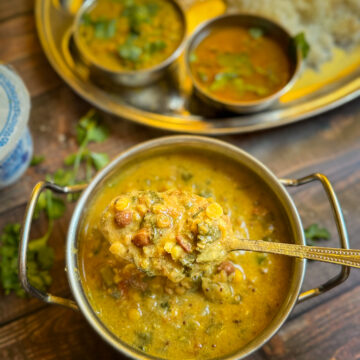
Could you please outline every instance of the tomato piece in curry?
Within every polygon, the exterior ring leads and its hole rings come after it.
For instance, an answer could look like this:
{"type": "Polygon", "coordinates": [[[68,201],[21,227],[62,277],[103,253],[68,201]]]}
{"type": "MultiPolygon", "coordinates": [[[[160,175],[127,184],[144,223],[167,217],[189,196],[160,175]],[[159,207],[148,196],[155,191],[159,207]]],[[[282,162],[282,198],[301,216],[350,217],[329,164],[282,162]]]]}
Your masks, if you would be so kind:
{"type": "MultiPolygon", "coordinates": [[[[81,223],[79,238],[79,270],[84,291],[96,314],[109,330],[126,343],[151,355],[169,359],[208,359],[225,356],[239,350],[261,333],[277,314],[289,291],[293,265],[292,259],[276,255],[239,251],[229,253],[225,261],[221,258],[221,265],[214,267],[210,283],[204,274],[199,274],[199,283],[188,278],[174,279],[141,271],[131,262],[116,255],[118,249],[110,249],[111,245],[105,235],[101,216],[113,200],[117,198],[116,211],[132,211],[131,218],[123,213],[115,220],[120,229],[126,229],[131,219],[137,227],[138,217],[146,216],[137,200],[128,200],[128,194],[144,191],[145,201],[150,197],[151,214],[145,222],[151,221],[154,233],[162,231],[169,220],[163,216],[165,203],[159,202],[150,192],[183,191],[206,197],[206,206],[213,204],[207,213],[208,217],[220,214],[218,220],[225,216],[230,220],[235,237],[283,242],[291,242],[290,230],[281,206],[262,182],[247,170],[225,158],[194,151],[190,153],[185,152],[156,155],[128,164],[111,177],[97,193],[88,207],[81,223]],[[204,295],[208,286],[216,286],[225,283],[227,293],[236,295],[229,300],[216,295],[218,288],[210,292],[210,296],[204,295]]],[[[187,244],[178,241],[169,249],[169,256],[178,256],[177,252],[172,254],[173,249],[178,249],[181,255],[187,244]]],[[[139,238],[135,244],[142,252],[148,243],[139,238]]]]}
{"type": "Polygon", "coordinates": [[[254,101],[267,97],[284,87],[290,79],[293,69],[290,53],[275,39],[267,35],[265,31],[260,28],[248,28],[240,26],[228,26],[226,27],[212,30],[194,49],[189,56],[190,68],[193,75],[201,89],[219,100],[232,103],[254,101]]]}

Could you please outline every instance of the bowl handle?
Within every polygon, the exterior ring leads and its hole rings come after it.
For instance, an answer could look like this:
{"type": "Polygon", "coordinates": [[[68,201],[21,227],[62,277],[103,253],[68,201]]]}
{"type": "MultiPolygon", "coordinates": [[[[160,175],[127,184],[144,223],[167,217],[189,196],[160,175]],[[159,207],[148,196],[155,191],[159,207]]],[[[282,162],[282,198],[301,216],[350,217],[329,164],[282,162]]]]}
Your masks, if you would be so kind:
{"type": "Polygon", "coordinates": [[[72,300],[55,296],[49,293],[46,293],[32,286],[29,281],[27,275],[27,252],[30,232],[33,215],[41,192],[45,189],[49,189],[57,193],[66,194],[80,192],[86,188],[87,184],[83,184],[71,186],[61,187],[53,183],[41,181],[42,182],[37,183],[33,190],[26,209],[21,232],[19,248],[19,279],[24,289],[30,294],[48,303],[62,305],[73,309],[78,310],[76,303],[72,300]]]}
{"type": "MultiPolygon", "coordinates": [[[[299,179],[280,179],[280,181],[283,185],[290,186],[297,186],[309,183],[313,181],[320,181],[327,196],[330,203],[340,240],[341,248],[345,249],[349,249],[349,245],[348,236],[344,219],[338,199],[330,182],[325,175],[319,173],[315,173],[299,179]]],[[[320,286],[306,291],[299,295],[298,302],[302,302],[309,299],[317,296],[335,287],[343,282],[348,278],[350,271],[350,267],[346,266],[342,266],[339,274],[320,286]]]]}

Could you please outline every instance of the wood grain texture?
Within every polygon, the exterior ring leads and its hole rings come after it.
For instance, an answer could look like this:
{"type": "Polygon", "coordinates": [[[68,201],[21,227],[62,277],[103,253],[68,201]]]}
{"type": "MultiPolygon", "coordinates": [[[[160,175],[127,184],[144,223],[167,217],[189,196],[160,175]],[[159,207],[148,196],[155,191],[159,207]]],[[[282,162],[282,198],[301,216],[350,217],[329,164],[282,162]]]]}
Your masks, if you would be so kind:
{"type": "MultiPolygon", "coordinates": [[[[34,141],[35,153],[46,155],[45,162],[34,168],[30,168],[16,184],[0,192],[0,229],[9,221],[21,221],[28,196],[35,183],[62,166],[63,158],[76,150],[74,131],[75,123],[90,107],[64,84],[52,69],[42,51],[36,33],[33,11],[33,0],[0,0],[0,59],[13,65],[27,85],[32,98],[30,126],[34,141]]],[[[358,199],[360,191],[360,101],[356,100],[333,111],[293,125],[252,134],[225,136],[220,138],[246,150],[265,163],[278,177],[300,177],[317,171],[325,173],[333,184],[342,205],[349,232],[351,245],[360,249],[360,208],[358,199]]],[[[288,322],[264,349],[248,358],[252,360],[312,359],[339,360],[360,359],[359,330],[360,326],[360,271],[352,271],[348,281],[324,295],[296,306],[288,322]]],[[[36,299],[19,299],[14,296],[6,296],[0,292],[0,359],[8,360],[37,359],[122,359],[95,334],[80,314],[60,307],[47,306],[36,299]]],[[[338,242],[330,208],[323,191],[318,183],[301,187],[289,189],[305,226],[316,222],[331,229],[332,240],[319,245],[337,246],[338,242]]],[[[111,158],[134,144],[168,134],[162,131],[149,129],[102,114],[106,124],[111,130],[111,138],[104,143],[91,145],[94,150],[107,152],[111,158]]],[[[50,292],[64,296],[70,296],[64,268],[64,243],[73,205],[70,205],[65,217],[56,223],[51,242],[55,249],[56,257],[52,274],[54,281],[50,292]]],[[[339,270],[336,266],[312,262],[308,264],[303,288],[308,289],[327,280],[339,270]]],[[[47,225],[43,220],[33,224],[32,236],[37,237],[45,231],[47,225]]]]}
{"type": "Polygon", "coordinates": [[[10,19],[10,18],[19,16],[21,14],[28,13],[32,13],[33,11],[33,0],[1,0],[0,5],[0,22],[4,22],[10,19]]]}
{"type": "Polygon", "coordinates": [[[0,24],[0,33],[2,45],[0,48],[0,58],[5,62],[11,62],[17,59],[23,58],[29,55],[40,51],[40,45],[37,38],[35,26],[34,18],[32,13],[27,13],[19,16],[13,17],[5,21],[0,24]]]}
{"type": "MultiPolygon", "coordinates": [[[[53,246],[55,255],[54,265],[51,272],[53,277],[53,283],[50,288],[49,291],[55,295],[68,296],[70,292],[65,271],[65,258],[64,246],[65,242],[67,225],[70,219],[71,211],[73,205],[71,205],[66,215],[60,220],[56,222],[52,236],[49,242],[49,244],[53,246]]],[[[37,309],[45,307],[44,303],[36,298],[28,297],[24,299],[19,298],[14,295],[5,296],[3,292],[0,291],[0,326],[9,322],[37,309]]],[[[25,208],[24,206],[20,206],[7,212],[5,216],[0,216],[0,228],[1,230],[6,222],[17,222],[21,221],[25,208]]],[[[31,234],[32,238],[37,238],[46,232],[47,224],[45,219],[40,219],[35,222],[31,234]]]]}
{"type": "MultiPolygon", "coordinates": [[[[65,308],[53,306],[34,312],[29,315],[0,328],[0,359],[23,360],[53,360],[60,359],[73,360],[126,359],[126,358],[116,352],[106,344],[100,338],[90,327],[85,321],[81,314],[65,308]]],[[[247,359],[252,360],[264,360],[263,356],[259,351],[247,359]]]]}
{"type": "Polygon", "coordinates": [[[124,357],[120,356],[100,339],[88,326],[82,316],[78,313],[71,310],[55,306],[53,307],[47,307],[39,311],[35,311],[29,315],[0,328],[0,358],[4,359],[21,360],[25,359],[29,360],[76,359],[124,359],[124,357]]]}
{"type": "Polygon", "coordinates": [[[358,285],[356,288],[322,305],[320,305],[298,318],[288,322],[279,332],[264,348],[264,352],[270,360],[305,360],[320,359],[343,360],[354,360],[360,358],[360,344],[359,340],[360,332],[360,314],[359,310],[360,288],[358,285]]]}

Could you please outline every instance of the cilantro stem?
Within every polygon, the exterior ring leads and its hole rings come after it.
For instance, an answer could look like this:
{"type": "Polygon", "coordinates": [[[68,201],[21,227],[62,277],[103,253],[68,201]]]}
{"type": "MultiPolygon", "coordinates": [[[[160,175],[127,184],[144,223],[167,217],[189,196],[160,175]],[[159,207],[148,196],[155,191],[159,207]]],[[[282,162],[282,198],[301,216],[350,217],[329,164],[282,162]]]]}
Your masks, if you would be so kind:
{"type": "Polygon", "coordinates": [[[86,135],[80,146],[80,147],[76,155],[73,168],[73,177],[70,181],[71,186],[72,185],[75,184],[79,170],[81,162],[82,157],[88,143],[88,136],[86,135]]]}
{"type": "Polygon", "coordinates": [[[92,161],[90,155],[87,155],[86,158],[86,182],[89,182],[91,180],[92,174],[92,161]]]}
{"type": "Polygon", "coordinates": [[[37,239],[33,240],[32,239],[29,243],[28,249],[31,251],[35,251],[46,245],[49,238],[52,232],[54,224],[54,220],[51,218],[50,217],[48,224],[48,228],[45,234],[41,237],[37,239]]]}

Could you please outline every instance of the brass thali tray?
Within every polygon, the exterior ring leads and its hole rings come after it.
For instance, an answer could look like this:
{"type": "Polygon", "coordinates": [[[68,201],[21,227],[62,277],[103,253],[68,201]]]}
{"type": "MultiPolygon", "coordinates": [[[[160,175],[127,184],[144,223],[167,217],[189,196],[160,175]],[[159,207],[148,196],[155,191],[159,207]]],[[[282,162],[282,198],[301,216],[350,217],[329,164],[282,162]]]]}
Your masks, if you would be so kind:
{"type": "MultiPolygon", "coordinates": [[[[72,89],[91,104],[113,115],[152,127],[177,132],[216,135],[235,133],[246,133],[285,125],[308,118],[339,106],[350,101],[360,95],[360,47],[356,48],[349,53],[335,48],[331,62],[324,64],[319,70],[305,69],[295,86],[287,93],[281,97],[278,103],[269,109],[257,113],[242,115],[220,112],[205,105],[194,95],[191,82],[186,73],[183,57],[178,60],[175,71],[165,79],[151,86],[140,89],[126,89],[107,84],[100,84],[90,79],[88,69],[81,61],[74,44],[72,34],[75,15],[82,0],[36,0],[36,20],[39,37],[46,55],[55,70],[72,89]]],[[[190,33],[201,22],[224,12],[226,8],[222,0],[200,0],[187,10],[187,17],[190,33]],[[203,4],[202,9],[197,8],[197,4],[203,4]]]]}

